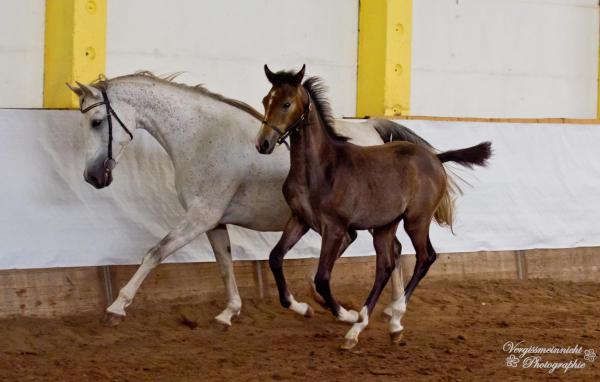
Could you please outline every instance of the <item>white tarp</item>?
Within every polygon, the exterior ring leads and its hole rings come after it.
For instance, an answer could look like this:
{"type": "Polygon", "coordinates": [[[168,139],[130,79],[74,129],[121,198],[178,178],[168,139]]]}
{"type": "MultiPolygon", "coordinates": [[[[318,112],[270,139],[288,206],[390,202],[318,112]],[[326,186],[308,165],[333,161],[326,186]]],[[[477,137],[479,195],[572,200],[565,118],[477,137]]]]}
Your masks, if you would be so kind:
{"type": "MultiPolygon", "coordinates": [[[[96,190],[83,181],[82,135],[79,129],[79,111],[0,110],[0,160],[4,172],[0,186],[0,269],[98,265],[139,263],[146,251],[168,232],[183,212],[174,193],[172,168],[165,153],[148,134],[138,131],[132,144],[116,170],[114,183],[104,190],[96,190]]],[[[441,150],[466,147],[484,140],[492,140],[495,153],[489,168],[457,171],[473,185],[464,187],[465,195],[458,199],[455,237],[448,230],[434,226],[431,240],[438,252],[454,252],[540,248],[558,248],[600,245],[600,163],[597,146],[600,141],[600,126],[572,125],[402,121],[441,150]]],[[[259,233],[230,226],[233,251],[235,259],[266,259],[280,233],[259,233]]],[[[171,261],[214,261],[207,239],[202,236],[174,255],[171,261]]],[[[319,237],[311,232],[289,254],[289,258],[318,256],[319,237]]],[[[373,255],[370,235],[362,233],[346,255],[373,255]]],[[[406,253],[414,253],[407,238],[402,231],[399,235],[406,253]]]]}

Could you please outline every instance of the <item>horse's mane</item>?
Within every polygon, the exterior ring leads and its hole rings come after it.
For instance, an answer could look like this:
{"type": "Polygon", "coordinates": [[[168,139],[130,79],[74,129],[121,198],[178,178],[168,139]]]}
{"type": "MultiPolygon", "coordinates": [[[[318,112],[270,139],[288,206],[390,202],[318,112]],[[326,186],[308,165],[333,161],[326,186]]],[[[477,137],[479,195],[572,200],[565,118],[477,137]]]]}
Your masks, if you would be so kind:
{"type": "Polygon", "coordinates": [[[334,130],[335,122],[334,117],[333,117],[330,104],[328,100],[325,96],[327,89],[323,81],[320,77],[314,76],[307,79],[302,85],[308,93],[315,107],[315,108],[321,119],[325,128],[326,133],[333,139],[337,141],[348,141],[349,138],[339,134],[334,130]]]}
{"type": "Polygon", "coordinates": [[[138,71],[133,74],[126,75],[109,79],[101,75],[97,80],[89,84],[101,90],[106,90],[110,81],[132,78],[149,78],[157,81],[174,85],[181,88],[188,89],[235,107],[248,113],[258,120],[263,120],[263,115],[251,106],[244,102],[226,97],[217,93],[212,92],[201,84],[195,85],[188,85],[183,83],[175,82],[175,79],[184,72],[177,72],[172,74],[161,76],[156,75],[149,71],[144,70],[142,71],[138,71]]]}

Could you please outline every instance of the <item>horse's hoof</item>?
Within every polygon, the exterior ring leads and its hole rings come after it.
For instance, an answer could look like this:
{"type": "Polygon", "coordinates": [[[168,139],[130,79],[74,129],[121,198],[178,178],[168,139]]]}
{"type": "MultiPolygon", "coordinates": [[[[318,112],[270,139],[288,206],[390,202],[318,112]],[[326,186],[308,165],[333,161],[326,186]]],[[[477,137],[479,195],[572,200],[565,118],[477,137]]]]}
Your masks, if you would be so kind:
{"type": "Polygon", "coordinates": [[[391,333],[390,334],[390,338],[391,344],[398,344],[402,341],[403,335],[403,330],[391,333]]]}
{"type": "Polygon", "coordinates": [[[349,350],[353,348],[358,344],[358,340],[354,339],[345,339],[343,344],[340,347],[340,349],[345,350],[349,350]]]}
{"type": "Polygon", "coordinates": [[[314,315],[314,310],[309,306],[307,306],[307,309],[304,315],[304,317],[308,318],[312,318],[314,315]]]}
{"type": "Polygon", "coordinates": [[[213,325],[218,328],[222,330],[223,331],[227,331],[230,327],[231,329],[231,323],[226,322],[219,319],[220,318],[215,317],[212,321],[213,325]]]}
{"type": "Polygon", "coordinates": [[[106,312],[104,316],[103,321],[104,326],[109,327],[115,327],[117,326],[124,320],[125,316],[115,314],[110,312],[106,312]]]}

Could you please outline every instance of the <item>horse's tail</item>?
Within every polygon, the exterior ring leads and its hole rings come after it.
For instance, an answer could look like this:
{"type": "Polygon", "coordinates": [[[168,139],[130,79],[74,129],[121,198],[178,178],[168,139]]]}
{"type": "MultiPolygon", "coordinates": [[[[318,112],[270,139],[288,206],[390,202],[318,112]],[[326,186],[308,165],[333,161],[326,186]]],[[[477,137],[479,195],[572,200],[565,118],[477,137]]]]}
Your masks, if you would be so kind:
{"type": "Polygon", "coordinates": [[[487,142],[483,142],[477,145],[468,148],[443,152],[437,155],[440,161],[443,163],[450,161],[455,162],[465,167],[471,168],[474,166],[487,166],[487,160],[491,157],[492,153],[491,142],[487,142]]]}
{"type": "MultiPolygon", "coordinates": [[[[448,151],[436,155],[442,163],[452,161],[469,168],[473,168],[473,166],[487,166],[487,160],[492,156],[491,142],[484,142],[468,148],[448,151]]],[[[456,184],[453,178],[447,173],[446,187],[437,208],[434,213],[434,218],[439,225],[448,225],[452,231],[453,218],[454,216],[454,206],[456,195],[462,193],[460,189],[456,184]]]]}
{"type": "Polygon", "coordinates": [[[371,119],[373,122],[373,127],[380,136],[384,143],[395,141],[403,141],[413,143],[427,148],[433,151],[434,147],[427,141],[409,128],[395,122],[383,119],[371,119]]]}

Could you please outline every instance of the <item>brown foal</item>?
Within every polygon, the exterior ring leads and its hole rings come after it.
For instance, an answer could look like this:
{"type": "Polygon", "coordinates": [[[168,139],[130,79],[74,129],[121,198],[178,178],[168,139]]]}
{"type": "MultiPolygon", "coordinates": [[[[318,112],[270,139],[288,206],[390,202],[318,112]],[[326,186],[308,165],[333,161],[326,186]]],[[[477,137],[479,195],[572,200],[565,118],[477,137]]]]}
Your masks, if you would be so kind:
{"type": "MultiPolygon", "coordinates": [[[[487,142],[465,149],[445,152],[437,155],[428,148],[407,142],[392,142],[377,146],[363,147],[352,144],[334,131],[330,109],[320,80],[314,76],[302,83],[305,66],[297,73],[284,72],[272,73],[265,64],[265,72],[272,88],[264,99],[265,118],[256,140],[256,147],[262,154],[270,154],[277,143],[282,143],[286,136],[290,138],[291,168],[282,190],[293,213],[279,241],[270,254],[269,263],[277,284],[281,303],[285,308],[299,305],[288,291],[282,268],[284,256],[310,228],[322,235],[322,245],[315,281],[317,292],[322,296],[334,315],[338,316],[342,308],[333,297],[330,287],[330,276],[335,262],[356,236],[356,230],[371,230],[376,254],[376,271],[375,282],[360,313],[360,319],[347,334],[343,347],[349,349],[357,344],[359,334],[367,326],[369,317],[399,258],[402,247],[396,238],[396,231],[401,220],[416,251],[416,266],[404,294],[393,305],[401,315],[415,288],[437,257],[429,238],[429,228],[433,218],[439,223],[451,226],[453,205],[450,186],[443,162],[454,161],[465,166],[484,165],[491,154],[491,144],[487,142]]],[[[398,319],[399,330],[390,329],[392,342],[399,341],[402,329],[398,319]]]]}

